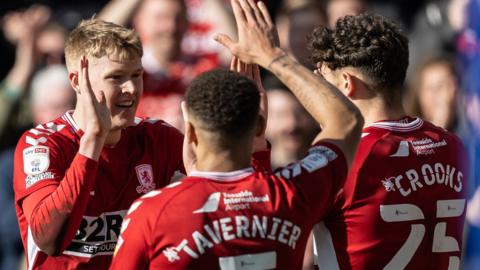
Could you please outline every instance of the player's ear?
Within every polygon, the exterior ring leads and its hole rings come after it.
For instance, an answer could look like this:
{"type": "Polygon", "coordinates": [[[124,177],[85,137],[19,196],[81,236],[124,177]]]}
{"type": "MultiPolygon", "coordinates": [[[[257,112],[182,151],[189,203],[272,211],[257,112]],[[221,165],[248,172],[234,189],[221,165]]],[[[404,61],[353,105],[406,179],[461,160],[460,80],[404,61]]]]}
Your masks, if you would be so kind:
{"type": "Polygon", "coordinates": [[[80,90],[79,83],[79,76],[78,72],[74,71],[75,72],[69,72],[68,76],[71,86],[77,94],[78,94],[80,90]]]}
{"type": "Polygon", "coordinates": [[[186,122],[185,126],[186,130],[185,131],[185,135],[187,138],[188,143],[191,144],[197,145],[198,144],[198,140],[195,127],[191,122],[186,122]]]}
{"type": "Polygon", "coordinates": [[[355,94],[357,87],[355,79],[355,77],[351,74],[347,72],[342,72],[342,82],[341,89],[347,97],[352,98],[355,94]]]}
{"type": "Polygon", "coordinates": [[[257,119],[255,135],[256,137],[260,137],[264,135],[265,134],[266,126],[266,120],[262,115],[258,115],[258,119],[257,119]]]}
{"type": "Polygon", "coordinates": [[[185,127],[184,125],[185,134],[187,141],[189,144],[192,143],[197,144],[197,138],[195,128],[193,124],[189,121],[189,117],[187,108],[186,103],[187,102],[183,101],[181,103],[181,109],[185,127]]]}

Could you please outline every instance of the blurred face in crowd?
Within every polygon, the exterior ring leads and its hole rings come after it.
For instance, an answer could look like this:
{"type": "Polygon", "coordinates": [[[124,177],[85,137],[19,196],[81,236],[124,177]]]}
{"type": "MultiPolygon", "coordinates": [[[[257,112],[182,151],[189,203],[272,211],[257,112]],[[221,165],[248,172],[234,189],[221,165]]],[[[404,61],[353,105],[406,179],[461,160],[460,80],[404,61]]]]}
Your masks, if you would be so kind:
{"type": "Polygon", "coordinates": [[[143,71],[140,58],[135,56],[130,59],[125,59],[121,60],[117,53],[109,56],[104,56],[100,58],[89,57],[89,76],[92,89],[98,98],[100,89],[105,93],[106,104],[111,113],[112,125],[112,130],[117,130],[133,124],[136,111],[141,96],[143,91],[143,81],[142,77],[143,71]]]}
{"type": "Polygon", "coordinates": [[[309,51],[305,49],[307,45],[305,37],[311,33],[316,26],[325,23],[325,19],[319,10],[314,7],[309,7],[298,10],[294,10],[289,13],[289,15],[283,14],[277,18],[277,27],[281,44],[283,48],[287,49],[289,51],[303,64],[310,65],[309,56],[309,51]]]}
{"type": "MultiPolygon", "coordinates": [[[[276,159],[281,161],[281,163],[290,163],[303,156],[314,137],[318,131],[318,126],[293,95],[285,90],[270,90],[267,92],[269,101],[268,112],[269,117],[266,132],[267,137],[273,145],[274,150],[273,157],[274,164],[276,159]],[[286,155],[282,157],[275,157],[275,154],[286,155]]],[[[278,166],[287,165],[285,164],[275,164],[278,166]]]]}
{"type": "Polygon", "coordinates": [[[55,119],[59,117],[69,110],[73,109],[74,105],[74,93],[71,88],[69,84],[65,85],[58,85],[52,84],[49,88],[47,94],[42,96],[41,101],[40,99],[32,104],[32,110],[33,120],[35,125],[40,124],[46,123],[55,119]]]}
{"type": "Polygon", "coordinates": [[[328,25],[332,28],[334,27],[336,22],[338,19],[347,15],[357,15],[366,11],[366,3],[362,0],[330,0],[327,5],[327,9],[328,25]]]}
{"type": "Polygon", "coordinates": [[[46,29],[39,34],[36,45],[39,52],[41,54],[45,57],[46,64],[59,64],[63,63],[63,58],[66,36],[66,34],[59,28],[55,28],[51,27],[46,29]]]}
{"type": "Polygon", "coordinates": [[[158,49],[175,51],[180,49],[181,42],[188,26],[186,8],[184,4],[181,0],[145,0],[140,7],[134,18],[134,24],[135,28],[139,34],[143,44],[147,46],[151,46],[158,49]]]}
{"type": "Polygon", "coordinates": [[[418,92],[418,100],[421,112],[424,118],[434,124],[448,129],[455,117],[458,86],[457,79],[452,71],[446,63],[439,62],[426,67],[421,71],[418,92]]]}
{"type": "Polygon", "coordinates": [[[33,76],[31,84],[31,107],[33,120],[35,125],[46,123],[59,117],[65,113],[65,112],[74,108],[75,95],[70,85],[68,78],[68,72],[65,66],[61,65],[50,65],[40,70],[33,76]]]}

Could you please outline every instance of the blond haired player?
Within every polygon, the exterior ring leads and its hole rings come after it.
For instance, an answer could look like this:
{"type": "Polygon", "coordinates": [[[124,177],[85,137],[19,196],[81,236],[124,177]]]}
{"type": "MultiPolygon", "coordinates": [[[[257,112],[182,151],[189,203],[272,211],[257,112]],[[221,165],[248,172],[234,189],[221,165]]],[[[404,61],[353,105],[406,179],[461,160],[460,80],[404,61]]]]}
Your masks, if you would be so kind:
{"type": "Polygon", "coordinates": [[[163,121],[157,120],[136,118],[135,113],[143,88],[141,59],[143,52],[139,39],[133,31],[114,24],[94,19],[81,22],[70,34],[65,50],[70,82],[77,95],[75,110],[67,112],[61,117],[51,122],[42,124],[26,132],[19,140],[15,154],[14,175],[14,185],[16,209],[27,260],[28,269],[108,269],[124,215],[133,201],[145,193],[168,184],[173,176],[184,171],[182,160],[183,135],[163,121]]]}

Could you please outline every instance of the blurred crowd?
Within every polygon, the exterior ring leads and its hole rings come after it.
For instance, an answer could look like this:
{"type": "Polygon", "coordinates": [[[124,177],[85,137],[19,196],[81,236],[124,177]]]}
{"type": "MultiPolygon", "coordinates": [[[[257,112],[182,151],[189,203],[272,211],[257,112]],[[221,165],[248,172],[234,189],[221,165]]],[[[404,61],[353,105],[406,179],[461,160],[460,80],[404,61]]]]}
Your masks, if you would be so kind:
{"type": "MultiPolygon", "coordinates": [[[[63,54],[64,45],[67,34],[82,19],[94,16],[136,29],[143,43],[144,91],[137,115],[163,119],[179,129],[183,128],[180,104],[187,86],[195,76],[210,69],[229,65],[230,57],[211,37],[220,32],[235,36],[235,24],[229,0],[101,0],[65,1],[47,0],[41,1],[25,0],[20,1],[1,1],[0,6],[1,25],[0,52],[2,63],[0,67],[0,207],[0,269],[17,269],[22,255],[22,247],[13,203],[12,176],[13,152],[19,136],[27,129],[54,119],[75,106],[75,96],[69,82],[63,54]]],[[[337,19],[346,15],[373,12],[385,15],[400,23],[410,39],[410,66],[404,92],[404,105],[410,115],[416,115],[455,133],[463,139],[471,152],[472,168],[471,199],[468,212],[469,226],[464,269],[480,269],[480,248],[474,244],[480,237],[480,191],[475,191],[480,181],[480,80],[478,75],[480,70],[480,45],[476,39],[480,31],[478,1],[458,0],[409,1],[395,0],[265,0],[277,24],[282,47],[289,51],[302,63],[313,67],[306,50],[306,37],[318,24],[334,27],[337,19]]],[[[319,128],[289,90],[275,78],[264,72],[262,76],[269,100],[268,138],[272,145],[272,167],[283,166],[304,156],[319,128]]]]}

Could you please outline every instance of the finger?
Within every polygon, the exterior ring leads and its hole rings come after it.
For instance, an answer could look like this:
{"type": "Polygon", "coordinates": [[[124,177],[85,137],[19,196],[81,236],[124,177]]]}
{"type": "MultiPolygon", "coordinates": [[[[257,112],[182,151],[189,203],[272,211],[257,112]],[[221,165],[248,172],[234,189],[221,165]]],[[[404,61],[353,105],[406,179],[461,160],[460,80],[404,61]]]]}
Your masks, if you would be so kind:
{"type": "Polygon", "coordinates": [[[247,23],[248,22],[255,23],[255,24],[257,23],[256,20],[254,13],[250,5],[247,1],[248,0],[239,0],[240,4],[241,7],[246,18],[247,23]]]}
{"type": "Polygon", "coordinates": [[[273,24],[271,17],[266,6],[263,2],[264,1],[258,1],[257,3],[257,7],[258,7],[262,15],[263,19],[266,23],[268,26],[272,26],[273,24]]]}
{"type": "Polygon", "coordinates": [[[84,56],[83,56],[81,61],[80,82],[80,93],[85,95],[86,96],[92,97],[93,96],[93,92],[91,88],[89,77],[88,68],[88,59],[84,56]]]}
{"type": "Polygon", "coordinates": [[[255,3],[255,1],[253,0],[248,0],[248,3],[253,12],[253,13],[255,16],[256,20],[259,24],[263,26],[267,24],[266,23],[261,12],[255,3]]]}
{"type": "Polygon", "coordinates": [[[235,71],[236,71],[237,61],[238,63],[238,58],[236,56],[232,56],[232,58],[230,66],[230,70],[235,71]]]}
{"type": "Polygon", "coordinates": [[[231,0],[232,10],[233,8],[234,16],[236,21],[237,27],[237,29],[241,29],[242,28],[245,23],[246,25],[247,20],[243,11],[238,1],[239,0],[231,0]]]}
{"type": "Polygon", "coordinates": [[[253,77],[254,81],[261,84],[261,80],[259,67],[256,63],[254,66],[253,64],[253,69],[252,74],[253,72],[253,77]]]}
{"type": "Polygon", "coordinates": [[[249,79],[254,80],[253,73],[252,64],[246,64],[245,67],[246,71],[245,72],[248,78],[251,78],[249,79]]]}
{"type": "Polygon", "coordinates": [[[240,74],[246,75],[245,72],[245,65],[240,59],[237,63],[237,69],[236,67],[237,72],[242,73],[240,74]]]}
{"type": "Polygon", "coordinates": [[[234,45],[234,43],[230,37],[224,34],[217,34],[214,38],[215,42],[216,41],[225,47],[231,52],[234,45]]]}

